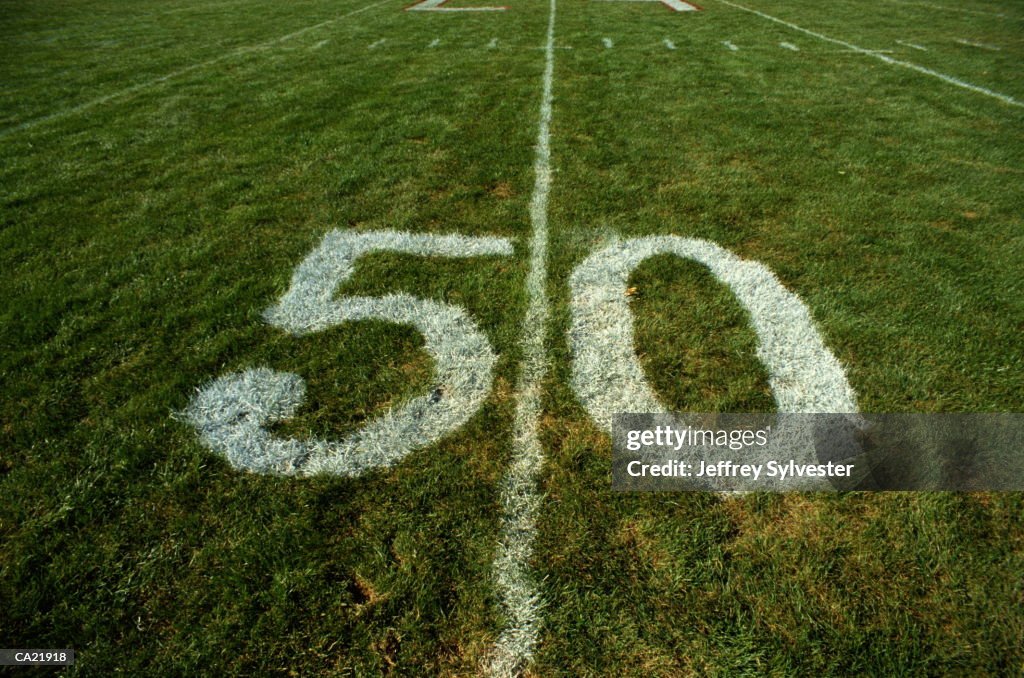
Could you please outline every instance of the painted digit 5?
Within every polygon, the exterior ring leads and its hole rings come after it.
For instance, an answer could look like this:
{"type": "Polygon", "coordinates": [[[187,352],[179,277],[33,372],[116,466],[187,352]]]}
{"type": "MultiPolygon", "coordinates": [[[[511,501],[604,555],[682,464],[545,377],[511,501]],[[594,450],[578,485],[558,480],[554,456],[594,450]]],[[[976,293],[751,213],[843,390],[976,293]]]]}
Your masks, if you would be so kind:
{"type": "Polygon", "coordinates": [[[368,424],[341,441],[276,437],[266,430],[265,425],[292,417],[304,400],[305,382],[299,375],[260,367],[220,377],[201,389],[184,413],[210,448],[226,457],[233,466],[254,472],[301,476],[322,474],[357,476],[370,469],[392,466],[413,450],[429,445],[463,424],[477,411],[490,389],[495,355],[486,337],[460,307],[399,293],[380,297],[352,296],[333,298],[337,287],[352,276],[356,259],[371,252],[386,251],[428,256],[469,257],[512,254],[512,243],[505,238],[450,235],[419,235],[390,231],[356,232],[331,231],[295,271],[286,294],[264,313],[268,323],[299,337],[351,321],[373,319],[414,326],[425,338],[425,350],[434,361],[436,382],[444,388],[418,398],[368,424]]]}

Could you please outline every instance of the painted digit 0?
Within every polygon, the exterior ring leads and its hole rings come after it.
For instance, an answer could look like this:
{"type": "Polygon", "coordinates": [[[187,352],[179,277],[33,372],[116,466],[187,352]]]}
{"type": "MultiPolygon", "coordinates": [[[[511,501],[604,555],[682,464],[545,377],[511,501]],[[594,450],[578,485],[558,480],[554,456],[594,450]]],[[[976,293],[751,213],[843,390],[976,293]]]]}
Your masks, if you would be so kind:
{"type": "MultiPolygon", "coordinates": [[[[717,279],[728,286],[748,313],[758,338],[757,355],[766,368],[779,413],[857,413],[856,397],[839,362],[825,345],[804,303],[794,294],[786,289],[766,266],[754,261],[744,260],[716,244],[704,240],[672,236],[638,238],[614,243],[587,257],[571,275],[572,317],[569,338],[573,356],[573,387],[594,421],[610,432],[614,413],[659,413],[667,411],[646,380],[634,348],[632,316],[626,293],[629,275],[647,258],[667,253],[698,262],[708,268],[717,279]]],[[[773,437],[774,446],[787,451],[788,458],[813,462],[814,444],[804,431],[783,430],[773,437]]],[[[814,486],[813,480],[804,489],[814,486]]]]}

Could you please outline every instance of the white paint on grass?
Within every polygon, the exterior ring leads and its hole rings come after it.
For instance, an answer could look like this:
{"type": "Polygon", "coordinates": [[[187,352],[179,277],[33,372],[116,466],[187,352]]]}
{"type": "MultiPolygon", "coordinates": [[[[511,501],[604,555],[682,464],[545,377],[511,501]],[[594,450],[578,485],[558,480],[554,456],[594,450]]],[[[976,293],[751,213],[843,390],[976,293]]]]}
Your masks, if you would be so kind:
{"type": "Polygon", "coordinates": [[[74,106],[11,126],[0,131],[0,139],[14,133],[26,130],[73,115],[85,112],[108,102],[126,97],[175,79],[187,74],[237,57],[271,48],[316,30],[336,23],[344,19],[385,4],[388,0],[381,0],[334,18],[255,45],[238,48],[215,58],[185,67],[159,77],[133,85],[74,106]]]}
{"type": "Polygon", "coordinates": [[[984,43],[981,43],[964,39],[956,39],[955,42],[962,45],[979,48],[991,51],[1001,51],[1001,47],[984,43]]]}
{"type": "Polygon", "coordinates": [[[928,51],[927,48],[917,44],[903,41],[899,40],[896,40],[896,43],[920,51],[928,51]]]}
{"type": "Polygon", "coordinates": [[[386,39],[382,38],[372,43],[368,47],[368,49],[373,50],[378,48],[385,44],[386,39]]]}
{"type": "Polygon", "coordinates": [[[889,3],[910,6],[914,6],[926,8],[938,11],[955,12],[978,15],[984,15],[1005,18],[1009,18],[1006,14],[982,10],[978,10],[961,7],[956,7],[941,5],[937,5],[932,3],[916,2],[904,0],[888,0],[889,3]]]}
{"type": "Polygon", "coordinates": [[[614,2],[656,2],[664,5],[675,11],[699,11],[700,8],[696,6],[680,0],[601,0],[599,1],[614,2]]]}
{"type": "Polygon", "coordinates": [[[782,285],[768,268],[757,262],[742,259],[710,241],[674,236],[655,236],[614,242],[585,259],[571,275],[572,315],[569,339],[573,355],[572,383],[576,393],[594,420],[609,433],[615,412],[654,413],[667,411],[645,378],[634,345],[633,319],[627,292],[629,275],[646,259],[661,254],[671,254],[705,265],[718,280],[728,286],[748,313],[758,339],[757,355],[767,370],[779,412],[808,413],[856,413],[856,398],[842,367],[823,342],[805,305],[782,285]]]}
{"type": "Polygon", "coordinates": [[[429,393],[387,413],[339,441],[277,437],[266,426],[292,417],[304,401],[305,383],[300,375],[259,367],[221,377],[201,388],[182,415],[195,427],[204,443],[239,469],[257,473],[302,476],[325,474],[352,477],[397,463],[411,451],[430,445],[462,425],[477,411],[490,390],[495,356],[487,339],[460,307],[402,294],[373,297],[334,297],[335,289],[353,274],[356,259],[372,252],[387,251],[425,256],[468,257],[512,254],[511,242],[502,238],[420,235],[390,231],[358,233],[331,231],[294,272],[288,292],[264,314],[269,323],[299,337],[352,321],[372,319],[413,326],[425,337],[424,349],[434,362],[435,385],[429,393]]]}
{"type": "Polygon", "coordinates": [[[667,38],[663,40],[663,43],[666,48],[670,50],[676,50],[676,46],[674,42],[667,38]]]}
{"type": "Polygon", "coordinates": [[[682,0],[659,0],[664,4],[675,11],[679,12],[690,11],[699,11],[698,7],[682,0]]]}
{"type": "Polygon", "coordinates": [[[316,50],[316,49],[320,49],[329,43],[329,42],[330,41],[325,39],[318,42],[311,46],[311,49],[316,50]]]}
{"type": "Polygon", "coordinates": [[[509,8],[502,6],[468,7],[447,7],[443,6],[448,0],[424,0],[414,5],[406,8],[406,11],[424,11],[447,12],[463,12],[486,11],[504,11],[509,8]]]}
{"type": "Polygon", "coordinates": [[[613,41],[609,38],[605,37],[606,38],[602,38],[602,40],[603,44],[606,49],[611,49],[614,45],[613,41]]]}
{"type": "Polygon", "coordinates": [[[786,42],[780,42],[779,45],[782,48],[797,52],[800,51],[798,47],[792,43],[786,42]]]}
{"type": "Polygon", "coordinates": [[[739,51],[739,48],[734,44],[730,41],[724,41],[721,43],[731,51],[739,51]]]}
{"type": "Polygon", "coordinates": [[[500,541],[494,567],[497,591],[507,620],[488,658],[487,673],[497,678],[510,678],[517,675],[533,656],[542,620],[542,596],[529,569],[541,499],[537,483],[544,464],[544,453],[538,430],[542,406],[542,388],[548,369],[545,341],[550,313],[546,291],[547,280],[548,202],[552,179],[550,133],[552,113],[555,37],[556,0],[550,0],[545,53],[545,62],[534,164],[535,182],[530,207],[532,233],[526,286],[528,301],[521,342],[523,361],[517,387],[513,439],[513,460],[502,482],[500,500],[503,514],[500,541]]]}
{"type": "Polygon", "coordinates": [[[859,53],[872,56],[888,64],[903,67],[938,79],[952,85],[997,99],[1010,105],[1024,107],[1024,102],[1007,95],[996,92],[918,65],[910,62],[901,61],[838,39],[832,38],[751,8],[726,0],[716,0],[721,3],[749,13],[827,42],[840,45],[859,53]]]}

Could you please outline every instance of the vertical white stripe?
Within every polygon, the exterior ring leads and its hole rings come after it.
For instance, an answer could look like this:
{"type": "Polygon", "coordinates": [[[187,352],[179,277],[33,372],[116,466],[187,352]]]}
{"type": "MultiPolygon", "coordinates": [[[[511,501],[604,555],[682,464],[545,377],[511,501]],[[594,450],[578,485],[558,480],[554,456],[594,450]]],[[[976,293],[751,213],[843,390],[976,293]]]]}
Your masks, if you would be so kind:
{"type": "Polygon", "coordinates": [[[501,499],[503,514],[502,533],[494,566],[496,585],[507,621],[490,655],[487,671],[491,676],[504,678],[518,675],[533,656],[541,625],[542,605],[541,595],[529,570],[538,512],[541,500],[537,484],[544,462],[544,453],[538,434],[543,382],[548,371],[548,362],[544,344],[548,325],[549,309],[546,291],[547,278],[546,267],[548,232],[547,215],[551,178],[550,124],[552,115],[552,97],[556,0],[550,0],[542,94],[534,164],[535,184],[530,206],[532,232],[529,268],[526,281],[528,305],[523,324],[521,345],[523,360],[516,398],[512,463],[503,481],[501,499]]]}
{"type": "Polygon", "coordinates": [[[1024,103],[1014,98],[958,79],[913,63],[900,61],[874,51],[869,50],[841,40],[829,37],[759,11],[727,0],[717,0],[719,2],[756,15],[792,29],[822,40],[843,46],[855,52],[872,56],[888,64],[899,66],[930,76],[959,87],[997,99],[1011,105],[1024,107],[1024,103]]]}

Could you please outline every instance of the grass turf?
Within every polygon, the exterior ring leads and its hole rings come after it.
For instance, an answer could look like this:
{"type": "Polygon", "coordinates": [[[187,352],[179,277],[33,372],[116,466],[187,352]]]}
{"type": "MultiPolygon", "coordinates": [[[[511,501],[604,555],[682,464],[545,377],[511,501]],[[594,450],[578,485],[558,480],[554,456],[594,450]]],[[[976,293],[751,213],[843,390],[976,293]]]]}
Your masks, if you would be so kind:
{"type": "MultiPolygon", "coordinates": [[[[8,95],[0,111],[2,304],[0,308],[0,645],[77,648],[75,675],[162,673],[345,675],[473,674],[503,623],[490,572],[499,530],[497,486],[508,464],[530,228],[528,214],[547,4],[523,1],[505,13],[407,14],[393,1],[278,41],[371,3],[79,2],[4,3],[2,76],[8,95]],[[507,236],[517,240],[516,257],[451,262],[384,254],[365,258],[341,294],[405,292],[466,307],[500,354],[492,396],[469,425],[393,469],[354,479],[289,480],[240,474],[200,445],[191,429],[172,418],[201,383],[256,364],[297,371],[309,381],[309,403],[281,432],[337,437],[430,386],[430,363],[412,329],[364,321],[296,340],[264,324],[260,314],[284,292],[294,267],[333,227],[507,236]]],[[[1020,495],[878,494],[752,496],[724,501],[707,495],[623,496],[609,492],[609,442],[588,419],[569,387],[568,277],[577,263],[610,237],[668,233],[706,238],[768,265],[808,306],[867,411],[1018,411],[1022,409],[1021,183],[1023,110],[841,48],[713,0],[702,13],[675,14],[656,4],[562,2],[557,20],[548,296],[553,308],[542,435],[547,456],[535,567],[547,618],[532,672],[541,675],[1012,673],[1022,669],[1023,504],[1020,495]]],[[[699,266],[660,256],[634,273],[637,352],[663,401],[680,410],[772,410],[773,402],[742,307],[699,266]]],[[[759,0],[751,8],[1023,100],[1021,10],[1010,2],[971,3],[972,14],[898,2],[829,4],[759,0]]]]}

